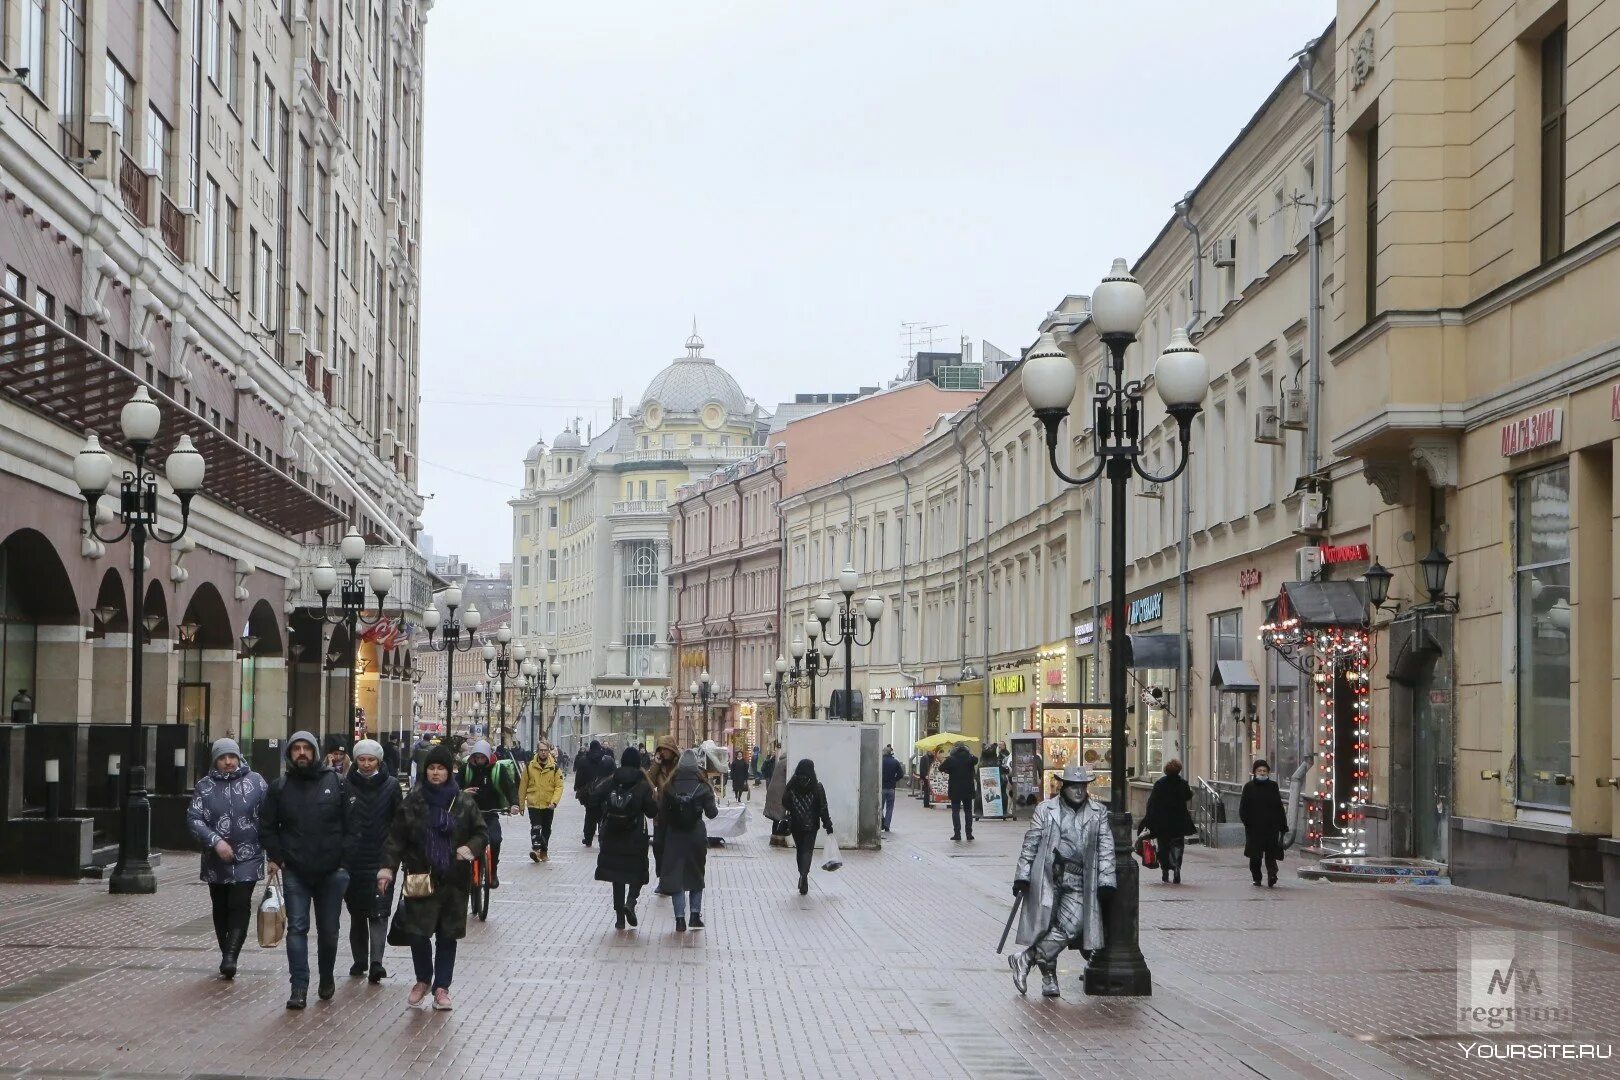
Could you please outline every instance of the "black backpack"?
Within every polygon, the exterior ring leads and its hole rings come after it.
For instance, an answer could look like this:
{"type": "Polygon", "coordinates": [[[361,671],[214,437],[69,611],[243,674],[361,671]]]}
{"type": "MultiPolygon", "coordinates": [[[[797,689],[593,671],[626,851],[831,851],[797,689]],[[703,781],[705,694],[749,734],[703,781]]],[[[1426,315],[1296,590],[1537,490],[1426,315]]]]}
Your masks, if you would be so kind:
{"type": "Polygon", "coordinates": [[[604,800],[603,813],[604,822],[613,826],[618,831],[628,831],[635,828],[641,816],[640,809],[639,782],[630,784],[614,784],[608,792],[604,800]]]}
{"type": "Polygon", "coordinates": [[[672,821],[676,826],[684,830],[691,830],[699,824],[703,815],[702,799],[706,790],[706,786],[699,786],[684,794],[671,794],[671,800],[673,804],[672,821]]]}

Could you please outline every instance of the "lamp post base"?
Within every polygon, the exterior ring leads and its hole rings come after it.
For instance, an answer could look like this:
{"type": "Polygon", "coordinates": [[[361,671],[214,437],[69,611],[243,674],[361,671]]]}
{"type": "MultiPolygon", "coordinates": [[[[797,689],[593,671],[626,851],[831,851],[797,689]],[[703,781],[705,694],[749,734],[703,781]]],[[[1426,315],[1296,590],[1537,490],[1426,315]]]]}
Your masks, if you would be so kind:
{"type": "Polygon", "coordinates": [[[136,765],[129,772],[130,789],[124,809],[121,827],[119,858],[109,878],[109,893],[114,894],[151,894],[156,892],[155,874],[149,856],[150,828],[150,808],[144,787],[144,769],[136,765]]]}
{"type": "Polygon", "coordinates": [[[1127,811],[1111,813],[1110,820],[1115,845],[1116,879],[1115,891],[1108,909],[1104,914],[1106,946],[1093,954],[1084,973],[1084,992],[1089,996],[1152,996],[1151,974],[1139,946],[1139,875],[1130,840],[1132,833],[1132,815],[1127,811]]]}

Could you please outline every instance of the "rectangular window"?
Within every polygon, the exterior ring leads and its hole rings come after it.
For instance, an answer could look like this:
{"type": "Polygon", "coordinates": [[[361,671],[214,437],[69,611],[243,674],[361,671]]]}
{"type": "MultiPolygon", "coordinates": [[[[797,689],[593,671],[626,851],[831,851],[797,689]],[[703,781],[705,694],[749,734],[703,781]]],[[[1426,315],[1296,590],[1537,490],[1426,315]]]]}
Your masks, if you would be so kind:
{"type": "Polygon", "coordinates": [[[1566,107],[1567,41],[1565,27],[1559,27],[1543,41],[1541,49],[1541,256],[1543,263],[1563,254],[1565,237],[1566,127],[1566,107]]]}
{"type": "Polygon", "coordinates": [[[1379,152],[1377,123],[1373,122],[1363,137],[1365,153],[1366,183],[1366,211],[1364,229],[1366,242],[1365,253],[1365,319],[1368,323],[1375,319],[1379,310],[1377,297],[1379,241],[1378,230],[1378,160],[1379,152]]]}
{"type": "MultiPolygon", "coordinates": [[[[1220,687],[1210,686],[1211,730],[1215,735],[1214,758],[1216,779],[1235,782],[1247,775],[1247,765],[1253,755],[1253,725],[1243,722],[1242,713],[1234,713],[1234,706],[1240,699],[1220,692],[1220,687]]],[[[1241,611],[1232,611],[1210,616],[1210,666],[1219,660],[1242,660],[1241,611]]]]}
{"type": "Polygon", "coordinates": [[[1517,694],[1517,801],[1523,805],[1566,811],[1570,808],[1571,728],[1570,486],[1569,465],[1565,463],[1517,478],[1514,491],[1517,694]]]}
{"type": "Polygon", "coordinates": [[[140,135],[135,119],[134,84],[132,78],[110,54],[106,57],[106,86],[108,114],[119,135],[119,143],[124,151],[134,157],[140,135]]]}
{"type": "Polygon", "coordinates": [[[203,0],[205,22],[204,33],[204,55],[206,75],[218,86],[221,70],[221,23],[224,0],[203,0]]]}
{"type": "Polygon", "coordinates": [[[84,156],[85,36],[84,0],[59,0],[59,83],[58,104],[60,149],[65,156],[76,158],[84,156]]]}
{"type": "Polygon", "coordinates": [[[233,17],[227,20],[227,32],[223,60],[224,66],[223,77],[224,87],[227,103],[234,111],[240,113],[241,103],[241,93],[240,84],[242,69],[240,61],[242,44],[242,32],[233,17]]]}
{"type": "Polygon", "coordinates": [[[227,196],[225,203],[222,244],[223,250],[223,275],[222,280],[228,288],[234,289],[238,281],[240,214],[238,207],[227,196]]]}
{"type": "Polygon", "coordinates": [[[174,129],[153,106],[149,106],[148,115],[146,149],[146,168],[157,173],[160,191],[173,198],[173,187],[176,176],[174,159],[175,147],[174,129]]]}
{"type": "Polygon", "coordinates": [[[264,298],[260,291],[261,276],[258,264],[258,255],[259,247],[257,229],[250,226],[248,232],[249,264],[248,270],[249,314],[254,316],[263,310],[264,298]]]}
{"type": "Polygon", "coordinates": [[[317,237],[324,243],[327,237],[329,207],[330,203],[330,177],[323,165],[317,163],[315,167],[316,181],[315,189],[316,203],[315,229],[317,237]]]}
{"type": "Polygon", "coordinates": [[[310,145],[307,140],[300,135],[297,141],[297,207],[307,220],[313,212],[314,201],[313,192],[314,181],[313,166],[313,156],[310,145]]]}
{"type": "Polygon", "coordinates": [[[220,187],[210,174],[205,180],[202,212],[203,248],[203,256],[204,268],[216,277],[220,277],[219,246],[219,211],[220,187]]]}
{"type": "Polygon", "coordinates": [[[1275,650],[1266,649],[1268,705],[1266,712],[1267,745],[1265,751],[1275,776],[1290,777],[1305,754],[1315,752],[1313,727],[1300,699],[1300,673],[1275,650]]]}
{"type": "Polygon", "coordinates": [[[47,0],[23,0],[19,66],[29,68],[24,84],[42,101],[46,92],[47,14],[47,0]]]}
{"type": "MultiPolygon", "coordinates": [[[[273,153],[276,128],[275,120],[277,96],[275,86],[267,73],[264,77],[264,87],[262,128],[264,135],[264,147],[266,161],[274,165],[273,153]]],[[[258,127],[260,123],[257,119],[254,126],[258,127]]]]}
{"type": "Polygon", "coordinates": [[[259,145],[264,135],[262,128],[263,119],[265,115],[263,99],[264,84],[261,75],[261,66],[256,54],[252,60],[253,96],[252,106],[253,112],[251,119],[251,140],[254,145],[259,145]]]}

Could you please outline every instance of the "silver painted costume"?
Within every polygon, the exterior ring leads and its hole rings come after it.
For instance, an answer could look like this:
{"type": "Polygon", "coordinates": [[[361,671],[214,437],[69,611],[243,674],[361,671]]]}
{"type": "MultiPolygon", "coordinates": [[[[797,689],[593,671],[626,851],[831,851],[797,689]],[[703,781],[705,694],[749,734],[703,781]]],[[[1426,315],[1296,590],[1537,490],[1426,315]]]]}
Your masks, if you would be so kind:
{"type": "Polygon", "coordinates": [[[1017,943],[1031,947],[1031,958],[1050,973],[1063,949],[1074,943],[1089,951],[1102,947],[1105,932],[1097,896],[1098,888],[1115,886],[1115,859],[1114,844],[1106,807],[1089,798],[1077,808],[1069,806],[1059,794],[1038,805],[1022,845],[1015,878],[1031,883],[1018,924],[1017,943]]]}

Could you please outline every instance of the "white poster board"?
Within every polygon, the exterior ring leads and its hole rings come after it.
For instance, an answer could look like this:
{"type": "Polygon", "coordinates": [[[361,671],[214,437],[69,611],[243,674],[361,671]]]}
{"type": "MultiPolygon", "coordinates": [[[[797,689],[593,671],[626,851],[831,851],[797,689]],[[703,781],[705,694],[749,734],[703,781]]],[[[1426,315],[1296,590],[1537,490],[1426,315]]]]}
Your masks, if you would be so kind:
{"type": "MultiPolygon", "coordinates": [[[[815,763],[817,776],[826,791],[829,812],[840,847],[851,849],[878,846],[877,834],[879,725],[868,722],[791,720],[785,726],[783,762],[777,768],[786,768],[790,778],[800,759],[809,758],[815,763]]],[[[817,841],[819,848],[826,834],[820,832],[817,841]]]]}

